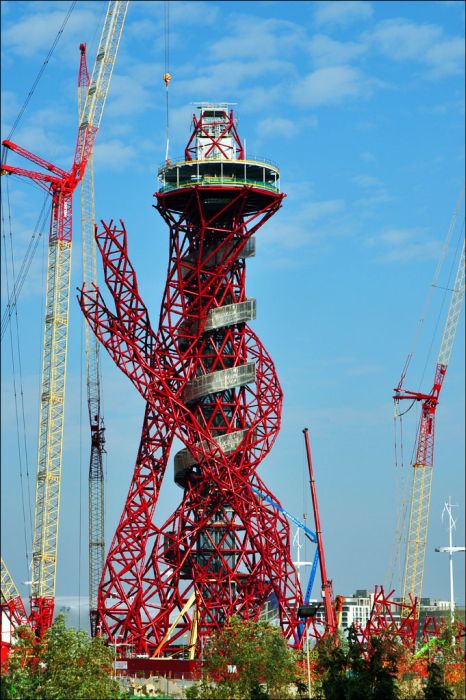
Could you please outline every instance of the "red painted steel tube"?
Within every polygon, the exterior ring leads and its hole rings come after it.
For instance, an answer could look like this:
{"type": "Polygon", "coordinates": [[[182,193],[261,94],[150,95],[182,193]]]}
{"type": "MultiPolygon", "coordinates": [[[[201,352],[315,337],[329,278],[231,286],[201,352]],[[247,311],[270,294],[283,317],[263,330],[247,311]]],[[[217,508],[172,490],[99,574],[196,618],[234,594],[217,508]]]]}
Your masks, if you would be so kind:
{"type": "Polygon", "coordinates": [[[303,429],[305,441],[306,450],[310,481],[311,494],[314,514],[316,532],[322,585],[322,591],[327,627],[327,631],[331,633],[335,632],[337,628],[337,624],[333,602],[333,596],[332,581],[328,579],[326,569],[325,558],[318,505],[313,470],[309,440],[308,429],[303,429]]]}

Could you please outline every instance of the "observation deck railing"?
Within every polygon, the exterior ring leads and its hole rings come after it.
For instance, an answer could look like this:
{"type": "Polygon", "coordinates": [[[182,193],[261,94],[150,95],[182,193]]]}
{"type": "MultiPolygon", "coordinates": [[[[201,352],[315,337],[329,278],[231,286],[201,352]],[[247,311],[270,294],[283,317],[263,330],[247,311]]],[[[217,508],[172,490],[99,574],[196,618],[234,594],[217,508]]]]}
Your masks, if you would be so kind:
{"type": "Polygon", "coordinates": [[[239,186],[248,185],[274,192],[279,192],[280,188],[260,180],[248,180],[225,176],[223,177],[206,177],[198,176],[186,181],[180,181],[179,184],[175,183],[163,185],[158,191],[162,193],[183,188],[191,187],[195,185],[214,185],[218,184],[222,185],[239,186]]]}
{"type": "Polygon", "coordinates": [[[242,159],[214,158],[210,158],[186,160],[186,157],[179,157],[163,162],[160,166],[158,171],[159,173],[167,168],[169,168],[186,164],[205,163],[219,162],[228,163],[238,163],[242,164],[247,163],[251,163],[259,165],[264,164],[278,170],[279,168],[278,164],[268,158],[254,155],[255,156],[247,157],[242,159]]]}

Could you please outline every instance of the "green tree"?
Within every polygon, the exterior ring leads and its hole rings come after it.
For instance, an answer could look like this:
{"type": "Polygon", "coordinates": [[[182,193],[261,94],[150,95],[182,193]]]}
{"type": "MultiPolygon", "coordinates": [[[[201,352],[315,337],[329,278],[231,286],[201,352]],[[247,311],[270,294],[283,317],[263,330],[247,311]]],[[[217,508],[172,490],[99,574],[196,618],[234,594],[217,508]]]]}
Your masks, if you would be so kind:
{"type": "Polygon", "coordinates": [[[436,662],[432,662],[428,668],[428,677],[426,686],[424,688],[424,696],[425,700],[451,700],[454,696],[452,691],[445,682],[444,677],[444,670],[440,664],[436,662]]]}
{"type": "Polygon", "coordinates": [[[34,698],[49,700],[68,700],[72,698],[77,700],[121,698],[119,683],[112,679],[114,652],[98,638],[92,638],[85,632],[66,627],[64,615],[59,615],[41,641],[36,640],[31,630],[25,627],[18,629],[15,634],[16,642],[12,647],[2,677],[1,698],[5,700],[18,700],[34,698]]]}
{"type": "Polygon", "coordinates": [[[326,700],[345,700],[348,696],[348,678],[347,674],[348,662],[348,646],[345,639],[335,636],[329,636],[321,639],[316,646],[317,654],[316,668],[318,673],[321,678],[321,685],[326,700]]]}
{"type": "Polygon", "coordinates": [[[396,678],[398,667],[398,662],[400,657],[399,653],[401,645],[390,635],[373,637],[371,640],[366,676],[371,690],[373,700],[398,700],[400,693],[397,685],[396,678]]]}
{"type": "Polygon", "coordinates": [[[354,628],[350,628],[347,640],[337,636],[327,637],[317,643],[317,669],[322,679],[321,683],[325,700],[390,700],[398,700],[399,694],[396,678],[399,660],[402,653],[401,646],[391,634],[373,637],[367,647],[359,642],[354,628]]]}
{"type": "Polygon", "coordinates": [[[232,617],[222,631],[213,636],[204,650],[204,660],[203,667],[208,681],[191,688],[187,693],[188,698],[216,698],[246,700],[263,700],[288,697],[290,685],[300,680],[301,672],[297,663],[297,658],[288,646],[279,629],[264,622],[245,621],[232,617]]]}

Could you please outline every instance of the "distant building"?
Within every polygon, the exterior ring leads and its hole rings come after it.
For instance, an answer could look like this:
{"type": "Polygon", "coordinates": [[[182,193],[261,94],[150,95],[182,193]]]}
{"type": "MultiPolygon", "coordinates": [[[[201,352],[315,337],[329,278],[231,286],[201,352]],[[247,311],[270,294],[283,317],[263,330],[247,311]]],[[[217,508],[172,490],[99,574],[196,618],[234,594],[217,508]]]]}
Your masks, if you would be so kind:
{"type": "Polygon", "coordinates": [[[421,598],[420,605],[420,610],[437,612],[438,611],[445,611],[450,609],[450,601],[446,600],[438,600],[430,598],[421,598]]]}
{"type": "MultiPolygon", "coordinates": [[[[369,618],[374,599],[374,593],[364,589],[357,589],[353,595],[345,597],[342,609],[342,613],[341,624],[343,631],[348,630],[353,623],[359,623],[364,627],[369,618]]],[[[324,622],[324,610],[322,605],[318,610],[315,617],[316,621],[324,622]]]]}

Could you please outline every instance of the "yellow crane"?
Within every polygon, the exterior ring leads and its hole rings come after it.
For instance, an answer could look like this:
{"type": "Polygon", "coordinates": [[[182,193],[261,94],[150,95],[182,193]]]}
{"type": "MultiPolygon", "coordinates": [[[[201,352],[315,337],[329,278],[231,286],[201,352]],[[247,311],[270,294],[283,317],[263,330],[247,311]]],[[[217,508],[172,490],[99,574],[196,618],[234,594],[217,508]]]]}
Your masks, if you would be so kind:
{"type": "Polygon", "coordinates": [[[72,240],[72,196],[76,187],[84,176],[101,120],[127,9],[128,2],[110,1],[108,6],[90,83],[84,100],[82,73],[83,64],[82,52],[78,88],[81,109],[74,161],[71,170],[67,172],[7,140],[3,142],[4,146],[43,168],[47,173],[27,170],[6,164],[2,165],[2,174],[14,173],[30,178],[52,195],[52,213],[49,236],[44,333],[42,357],[41,392],[34,530],[32,560],[31,607],[30,622],[39,634],[51,625],[54,609],[62,455],[67,352],[72,240]]]}
{"type": "Polygon", "coordinates": [[[464,299],[465,287],[465,251],[464,242],[451,295],[450,303],[438,356],[432,390],[429,394],[402,390],[403,375],[394,397],[396,402],[405,399],[422,402],[421,414],[413,470],[410,513],[407,537],[402,592],[402,600],[408,602],[410,595],[417,600],[418,606],[421,598],[428,528],[434,457],[435,416],[440,393],[451,356],[454,341],[464,299]]]}

